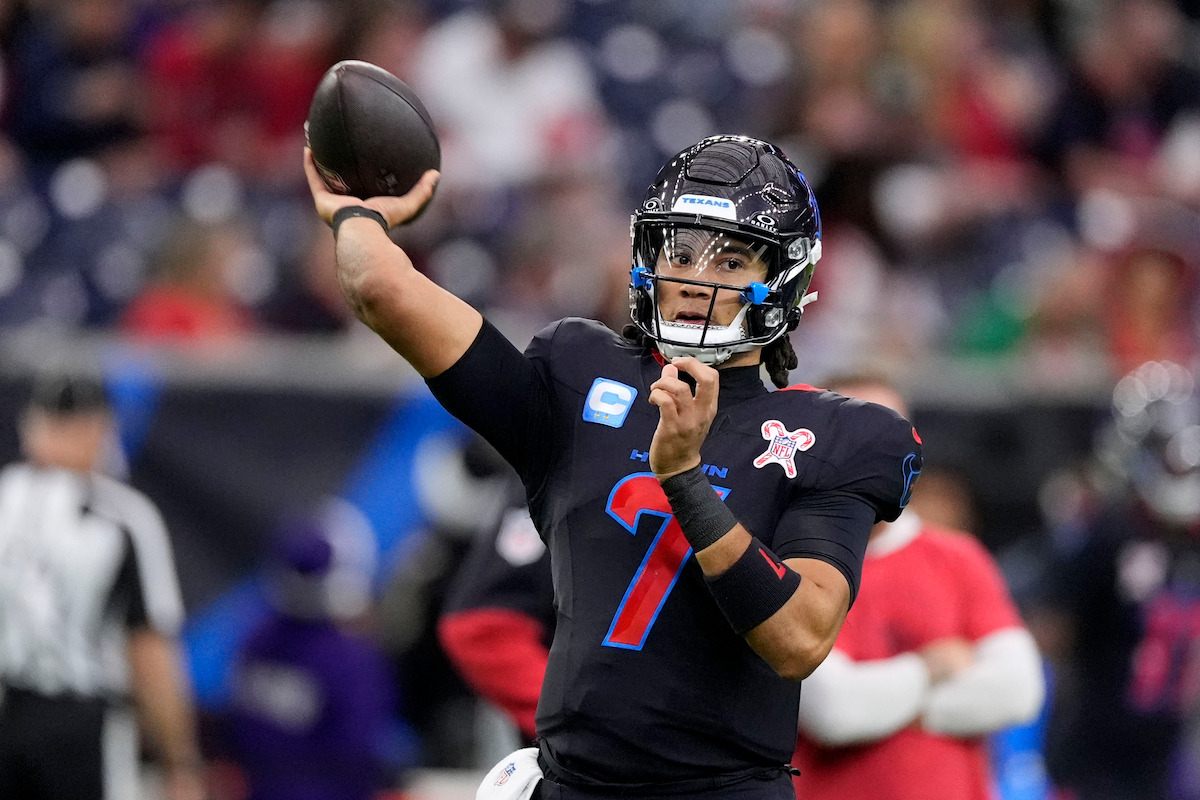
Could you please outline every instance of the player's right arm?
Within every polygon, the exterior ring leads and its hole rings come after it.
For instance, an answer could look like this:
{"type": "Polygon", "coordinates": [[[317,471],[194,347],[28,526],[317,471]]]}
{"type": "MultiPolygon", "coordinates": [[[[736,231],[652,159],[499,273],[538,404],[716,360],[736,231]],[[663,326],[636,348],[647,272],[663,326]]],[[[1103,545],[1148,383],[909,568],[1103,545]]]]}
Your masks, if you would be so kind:
{"type": "MultiPolygon", "coordinates": [[[[341,224],[335,242],[338,279],[344,296],[358,317],[412,365],[423,378],[439,375],[459,360],[474,341],[484,322],[478,311],[416,270],[406,253],[392,241],[379,223],[369,218],[351,218],[341,224]]],[[[304,148],[304,168],[318,215],[329,224],[335,212],[346,206],[364,206],[380,213],[391,227],[412,219],[431,198],[439,175],[430,169],[408,193],[399,197],[384,196],[362,199],[330,192],[317,172],[311,150],[304,148]]]]}
{"type": "MultiPolygon", "coordinates": [[[[358,317],[412,365],[428,381],[433,394],[448,411],[484,437],[514,467],[528,486],[539,486],[545,475],[552,438],[546,434],[551,416],[548,386],[531,359],[521,353],[475,309],[416,270],[406,253],[392,242],[380,224],[371,218],[352,217],[342,222],[336,234],[336,261],[341,290],[358,317]]],[[[431,169],[405,196],[361,199],[329,192],[315,167],[310,149],[305,150],[305,170],[317,213],[328,222],[341,207],[364,206],[383,215],[390,226],[412,219],[430,199],[439,174],[431,169]]]]}

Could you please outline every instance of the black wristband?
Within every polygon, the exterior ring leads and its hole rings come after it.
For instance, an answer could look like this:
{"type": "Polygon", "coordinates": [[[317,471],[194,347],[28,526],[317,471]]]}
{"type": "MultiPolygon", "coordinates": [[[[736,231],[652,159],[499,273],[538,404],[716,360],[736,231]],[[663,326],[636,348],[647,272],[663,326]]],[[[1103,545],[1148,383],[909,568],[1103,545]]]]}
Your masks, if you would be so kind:
{"type": "Polygon", "coordinates": [[[662,481],[662,487],[676,519],[679,523],[687,540],[695,552],[699,552],[715,542],[731,530],[738,522],[709,482],[701,468],[698,466],[662,481]]]}
{"type": "Polygon", "coordinates": [[[340,209],[333,214],[330,224],[335,238],[342,223],[351,218],[358,217],[369,218],[378,222],[383,228],[385,232],[389,231],[389,227],[385,218],[381,213],[364,206],[349,205],[340,209]]]}
{"type": "Polygon", "coordinates": [[[756,537],[752,537],[750,546],[731,567],[719,575],[705,580],[719,607],[736,633],[743,634],[765,621],[786,604],[801,584],[801,575],[786,566],[756,537]]]}

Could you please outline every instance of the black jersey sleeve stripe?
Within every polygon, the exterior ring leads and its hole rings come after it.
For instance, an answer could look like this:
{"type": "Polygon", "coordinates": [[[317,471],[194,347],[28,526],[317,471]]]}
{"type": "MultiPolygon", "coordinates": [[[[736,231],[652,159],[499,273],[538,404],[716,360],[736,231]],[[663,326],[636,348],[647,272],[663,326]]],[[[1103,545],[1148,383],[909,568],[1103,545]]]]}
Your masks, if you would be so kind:
{"type": "Polygon", "coordinates": [[[435,398],[452,414],[486,439],[517,471],[526,487],[534,488],[541,485],[549,459],[552,442],[550,391],[546,381],[533,363],[486,319],[474,342],[453,366],[426,382],[435,398]]]}

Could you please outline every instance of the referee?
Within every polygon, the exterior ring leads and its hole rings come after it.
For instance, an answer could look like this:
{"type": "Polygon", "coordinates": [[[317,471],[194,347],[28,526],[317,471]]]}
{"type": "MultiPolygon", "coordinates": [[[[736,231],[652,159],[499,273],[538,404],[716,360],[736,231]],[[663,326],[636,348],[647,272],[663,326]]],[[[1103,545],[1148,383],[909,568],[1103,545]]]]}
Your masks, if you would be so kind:
{"type": "Polygon", "coordinates": [[[18,430],[25,459],[0,471],[0,797],[41,800],[127,800],[140,797],[138,721],[157,747],[164,774],[164,796],[170,800],[196,800],[204,796],[193,712],[177,642],[183,611],[167,535],[156,507],[139,492],[94,470],[114,429],[101,382],[82,376],[54,376],[38,380],[18,430]]]}

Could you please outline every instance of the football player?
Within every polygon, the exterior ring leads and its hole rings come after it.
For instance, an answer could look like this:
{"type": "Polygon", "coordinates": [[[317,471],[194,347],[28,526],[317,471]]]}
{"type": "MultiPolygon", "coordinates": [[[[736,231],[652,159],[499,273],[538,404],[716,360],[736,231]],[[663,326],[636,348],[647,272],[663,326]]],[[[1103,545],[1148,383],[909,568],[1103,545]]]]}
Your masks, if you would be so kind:
{"type": "Polygon", "coordinates": [[[1042,611],[1062,634],[1061,671],[1074,679],[1059,682],[1047,738],[1047,766],[1055,785],[1081,800],[1171,800],[1200,796],[1200,750],[1195,742],[1200,706],[1200,384],[1191,368],[1169,362],[1151,360],[1119,379],[1112,394],[1111,417],[1101,431],[1096,448],[1098,481],[1048,539],[1059,545],[1046,577],[1042,611]]]}
{"type": "Polygon", "coordinates": [[[472,689],[508,715],[524,741],[536,739],[536,710],[555,625],[552,579],[548,552],[530,518],[522,492],[505,511],[496,528],[478,539],[455,575],[437,626],[437,640],[451,663],[472,689]]]}
{"type": "Polygon", "coordinates": [[[909,422],[893,411],[800,386],[770,393],[759,375],[764,361],[775,386],[785,387],[795,360],[787,335],[798,324],[820,250],[820,213],[801,171],[773,144],[741,136],[716,136],[681,151],[660,170],[634,217],[630,336],[620,335],[595,322],[569,318],[549,326],[521,353],[475,310],[419,273],[386,231],[412,217],[431,196],[438,174],[430,172],[404,197],[353,198],[328,192],[307,152],[304,164],[318,214],[333,226],[340,283],[358,316],[414,366],[444,406],[489,441],[516,469],[525,487],[532,519],[550,549],[558,620],[537,712],[538,746],[503,760],[484,780],[479,796],[561,798],[684,795],[701,798],[793,798],[790,769],[801,680],[826,657],[857,591],[866,541],[874,522],[897,517],[921,468],[921,446],[909,422]]]}

